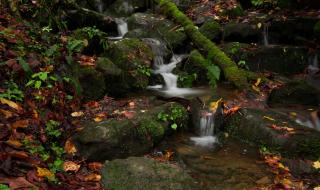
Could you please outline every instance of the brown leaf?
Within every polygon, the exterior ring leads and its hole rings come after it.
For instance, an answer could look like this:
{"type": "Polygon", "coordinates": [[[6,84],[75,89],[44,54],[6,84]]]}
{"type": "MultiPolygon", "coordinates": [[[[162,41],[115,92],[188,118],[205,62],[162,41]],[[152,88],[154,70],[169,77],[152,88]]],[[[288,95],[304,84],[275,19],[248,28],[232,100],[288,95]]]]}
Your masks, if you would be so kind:
{"type": "Polygon", "coordinates": [[[64,149],[66,152],[67,153],[72,155],[76,153],[77,151],[77,150],[75,146],[70,139],[68,139],[65,144],[64,149]]]}
{"type": "Polygon", "coordinates": [[[46,177],[50,179],[54,178],[55,176],[51,171],[45,168],[43,168],[37,167],[37,176],[42,177],[46,177]]]}
{"type": "Polygon", "coordinates": [[[10,138],[10,139],[6,141],[7,144],[14,147],[18,148],[22,146],[23,144],[17,140],[13,139],[10,138]]]}
{"type": "Polygon", "coordinates": [[[92,171],[97,171],[101,170],[101,169],[103,165],[102,163],[97,162],[93,162],[88,164],[89,169],[94,170],[92,171]]]}
{"type": "Polygon", "coordinates": [[[36,187],[35,186],[26,180],[25,177],[10,178],[2,177],[0,175],[0,183],[8,184],[10,188],[10,190],[14,190],[24,188],[36,187]]]}
{"type": "Polygon", "coordinates": [[[71,113],[71,116],[74,117],[80,117],[84,115],[85,114],[81,111],[79,112],[75,112],[71,113]]]}
{"type": "Polygon", "coordinates": [[[11,124],[11,128],[14,129],[20,128],[24,128],[28,127],[29,123],[29,120],[19,120],[11,124]]]}
{"type": "Polygon", "coordinates": [[[84,177],[84,181],[97,181],[97,182],[101,180],[101,175],[93,173],[94,174],[90,174],[84,177]]]}
{"type": "Polygon", "coordinates": [[[14,116],[14,113],[7,110],[0,109],[0,115],[4,115],[5,118],[8,119],[14,116]]]}
{"type": "Polygon", "coordinates": [[[81,166],[80,165],[75,163],[76,162],[69,161],[65,161],[63,165],[63,167],[64,171],[69,172],[67,171],[77,172],[80,168],[81,166]]]}

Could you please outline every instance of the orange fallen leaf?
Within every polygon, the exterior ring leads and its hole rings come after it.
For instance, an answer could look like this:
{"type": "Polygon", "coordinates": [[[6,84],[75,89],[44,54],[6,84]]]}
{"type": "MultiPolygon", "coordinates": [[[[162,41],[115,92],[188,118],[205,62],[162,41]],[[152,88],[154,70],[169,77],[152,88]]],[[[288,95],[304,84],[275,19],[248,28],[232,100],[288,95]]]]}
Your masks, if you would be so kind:
{"type": "Polygon", "coordinates": [[[67,154],[71,154],[72,155],[76,153],[77,151],[76,147],[75,146],[70,139],[68,139],[65,144],[64,149],[65,150],[67,154]]]}
{"type": "Polygon", "coordinates": [[[93,162],[88,164],[89,169],[93,170],[94,171],[98,171],[102,168],[103,164],[99,162],[93,162]]]}
{"type": "Polygon", "coordinates": [[[63,163],[63,167],[64,171],[69,172],[67,171],[77,172],[80,168],[81,166],[78,164],[74,162],[70,161],[66,161],[63,163]]]}
{"type": "Polygon", "coordinates": [[[0,109],[0,114],[5,115],[3,116],[7,119],[13,117],[14,113],[6,110],[0,109]]]}
{"type": "Polygon", "coordinates": [[[90,174],[84,177],[84,181],[96,181],[97,182],[101,180],[101,175],[93,173],[94,174],[90,174]]]}
{"type": "Polygon", "coordinates": [[[23,144],[17,140],[11,139],[10,139],[6,141],[7,144],[14,147],[18,148],[22,146],[23,144]]]}
{"type": "Polygon", "coordinates": [[[11,128],[14,129],[20,128],[24,128],[28,127],[29,123],[29,120],[19,120],[11,124],[11,128]]]}
{"type": "Polygon", "coordinates": [[[12,101],[8,100],[4,98],[0,98],[0,102],[1,104],[5,104],[11,107],[12,108],[16,109],[18,111],[22,111],[23,110],[21,106],[18,104],[12,101]]]}

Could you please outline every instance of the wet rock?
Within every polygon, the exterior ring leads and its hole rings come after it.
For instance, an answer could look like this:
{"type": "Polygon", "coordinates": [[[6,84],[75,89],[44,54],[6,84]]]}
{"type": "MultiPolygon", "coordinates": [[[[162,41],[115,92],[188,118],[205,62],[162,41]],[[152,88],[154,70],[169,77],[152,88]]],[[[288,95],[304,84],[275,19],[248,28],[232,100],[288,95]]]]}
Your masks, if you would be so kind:
{"type": "Polygon", "coordinates": [[[103,185],[105,189],[116,190],[125,190],[129,189],[136,190],[164,190],[162,189],[171,190],[193,190],[200,189],[194,182],[194,181],[184,170],[177,166],[158,162],[152,159],[143,157],[131,157],[127,159],[119,159],[111,161],[107,161],[104,165],[102,172],[102,179],[103,185]]]}
{"type": "Polygon", "coordinates": [[[266,71],[270,71],[275,72],[280,74],[289,75],[300,73],[304,71],[307,67],[309,63],[308,59],[309,59],[308,49],[304,47],[288,46],[252,46],[248,44],[236,43],[229,43],[222,46],[222,49],[231,57],[237,62],[242,62],[249,70],[261,72],[266,71]]]}
{"type": "Polygon", "coordinates": [[[225,25],[223,31],[223,39],[226,41],[235,41],[245,43],[251,43],[258,42],[261,37],[261,32],[257,25],[246,23],[229,23],[225,25]]]}
{"type": "Polygon", "coordinates": [[[224,130],[233,136],[244,141],[266,146],[272,150],[278,151],[287,156],[294,156],[298,155],[307,158],[318,158],[320,155],[320,132],[313,129],[302,126],[292,120],[286,115],[278,112],[267,110],[262,110],[250,108],[243,108],[237,113],[233,114],[225,119],[224,130]]]}
{"type": "Polygon", "coordinates": [[[183,28],[177,27],[175,23],[158,15],[143,13],[137,13],[133,15],[128,19],[128,26],[130,31],[126,35],[126,37],[145,38],[155,38],[163,41],[169,46],[174,49],[176,49],[186,44],[184,44],[187,37],[185,33],[183,32],[183,28]]]}
{"type": "MultiPolygon", "coordinates": [[[[143,113],[140,109],[130,112],[130,118],[118,119],[110,119],[101,122],[83,121],[81,125],[85,128],[73,137],[74,140],[80,155],[91,160],[104,160],[118,158],[124,158],[130,156],[136,156],[145,154],[149,151],[167,134],[171,131],[169,121],[163,121],[158,118],[158,113],[164,113],[171,114],[171,110],[175,108],[181,109],[185,112],[187,111],[180,105],[176,103],[167,103],[162,105],[151,107],[143,113]]],[[[176,120],[177,125],[185,125],[187,118],[186,113],[182,117],[176,120]]]]}
{"type": "Polygon", "coordinates": [[[286,106],[291,105],[300,105],[315,106],[319,106],[320,104],[320,91],[312,86],[308,84],[304,81],[291,81],[283,86],[272,90],[272,91],[268,99],[268,104],[271,105],[282,105],[286,107],[286,106]]]}
{"type": "Polygon", "coordinates": [[[147,87],[149,78],[151,73],[151,65],[153,57],[153,53],[150,47],[142,41],[138,39],[133,38],[131,39],[126,39],[113,43],[110,47],[107,53],[114,64],[123,71],[120,77],[118,77],[116,83],[108,83],[108,88],[112,89],[113,95],[124,95],[123,93],[133,90],[145,89],[147,87]]]}
{"type": "Polygon", "coordinates": [[[220,24],[212,19],[207,21],[199,28],[199,30],[200,32],[209,39],[215,41],[221,39],[222,32],[222,28],[221,28],[220,24]]]}

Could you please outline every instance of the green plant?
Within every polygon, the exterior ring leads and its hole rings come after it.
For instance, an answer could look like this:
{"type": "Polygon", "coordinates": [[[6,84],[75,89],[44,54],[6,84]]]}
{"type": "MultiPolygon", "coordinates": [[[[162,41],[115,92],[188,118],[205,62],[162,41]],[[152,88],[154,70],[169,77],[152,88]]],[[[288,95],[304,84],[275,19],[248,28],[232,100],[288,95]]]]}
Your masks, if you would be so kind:
{"type": "Polygon", "coordinates": [[[104,34],[101,30],[97,29],[94,25],[93,27],[87,27],[81,28],[81,32],[86,33],[88,35],[89,39],[91,39],[96,36],[100,36],[99,37],[103,35],[104,34]]]}
{"type": "Polygon", "coordinates": [[[0,190],[10,190],[8,186],[4,184],[0,184],[0,190]]]}
{"type": "Polygon", "coordinates": [[[81,40],[70,38],[67,43],[67,47],[66,45],[67,51],[67,55],[66,57],[67,63],[71,65],[73,60],[72,57],[74,53],[78,53],[82,51],[85,46],[86,46],[88,42],[85,40],[81,40]]]}
{"type": "Polygon", "coordinates": [[[195,73],[191,74],[183,74],[179,75],[178,80],[178,81],[182,86],[183,87],[192,87],[193,82],[197,79],[197,74],[195,73]]]}
{"type": "Polygon", "coordinates": [[[249,70],[249,69],[248,65],[247,65],[245,60],[241,60],[236,64],[241,68],[243,68],[249,70]]]}
{"type": "Polygon", "coordinates": [[[151,75],[151,69],[148,67],[144,65],[139,65],[138,63],[137,68],[138,73],[139,73],[146,76],[150,77],[151,75]]]}
{"type": "Polygon", "coordinates": [[[26,87],[31,86],[36,89],[40,89],[43,86],[45,86],[49,88],[52,88],[52,86],[51,82],[56,82],[57,80],[58,79],[54,76],[50,76],[49,73],[50,72],[40,72],[36,73],[31,76],[32,80],[28,81],[28,84],[27,82],[26,87]]]}
{"type": "Polygon", "coordinates": [[[31,142],[30,140],[26,139],[25,138],[22,142],[23,144],[26,148],[31,154],[35,154],[37,155],[44,161],[48,160],[48,159],[50,156],[49,152],[47,151],[46,150],[39,142],[31,142]]]}
{"type": "Polygon", "coordinates": [[[172,106],[170,109],[169,114],[163,111],[159,113],[158,114],[157,116],[158,120],[167,122],[168,120],[171,124],[171,128],[175,130],[178,128],[178,124],[177,124],[179,119],[181,119],[186,116],[184,115],[186,114],[184,108],[181,106],[172,106]]]}
{"type": "Polygon", "coordinates": [[[217,84],[218,79],[219,81],[220,75],[220,69],[219,67],[214,65],[209,65],[211,66],[207,66],[207,76],[209,80],[209,83],[211,87],[216,88],[217,84]]]}
{"type": "Polygon", "coordinates": [[[19,87],[16,83],[11,80],[11,81],[5,83],[5,84],[7,88],[5,92],[1,93],[0,94],[0,98],[5,98],[11,100],[19,101],[23,101],[24,96],[23,92],[19,89],[19,87]]]}
{"type": "Polygon", "coordinates": [[[51,137],[56,137],[56,138],[60,136],[61,135],[61,131],[57,128],[60,126],[60,123],[56,121],[52,120],[50,120],[46,123],[46,127],[45,130],[47,135],[51,137]]]}
{"type": "Polygon", "coordinates": [[[251,0],[251,3],[255,6],[260,7],[258,6],[269,5],[276,5],[278,2],[278,0],[251,0]]]}

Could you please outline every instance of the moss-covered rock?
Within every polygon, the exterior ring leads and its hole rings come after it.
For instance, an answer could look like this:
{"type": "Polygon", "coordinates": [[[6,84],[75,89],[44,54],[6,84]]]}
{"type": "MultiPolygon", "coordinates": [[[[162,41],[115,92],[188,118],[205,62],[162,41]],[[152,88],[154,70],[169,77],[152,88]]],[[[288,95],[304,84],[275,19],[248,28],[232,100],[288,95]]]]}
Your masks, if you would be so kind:
{"type": "Polygon", "coordinates": [[[80,84],[83,98],[85,101],[92,100],[96,100],[101,98],[105,95],[106,91],[106,85],[104,77],[104,75],[100,72],[91,67],[88,67],[84,68],[80,68],[77,77],[80,84]]]}
{"type": "Polygon", "coordinates": [[[109,161],[106,162],[102,170],[102,179],[103,185],[105,189],[114,190],[126,190],[130,189],[135,190],[178,190],[193,190],[200,189],[189,175],[184,170],[179,167],[164,163],[161,163],[150,158],[140,157],[131,157],[127,159],[117,159],[109,162],[109,161]]]}
{"type": "Polygon", "coordinates": [[[239,4],[237,4],[237,5],[228,9],[225,9],[223,13],[222,14],[232,17],[236,17],[245,15],[244,14],[244,11],[241,5],[239,4]]]}
{"type": "Polygon", "coordinates": [[[319,106],[320,104],[320,91],[312,86],[311,86],[304,81],[291,81],[283,86],[276,89],[273,89],[268,99],[268,104],[271,105],[282,105],[286,106],[291,105],[300,105],[315,106],[319,106]]]}
{"type": "Polygon", "coordinates": [[[320,38],[320,21],[319,21],[315,24],[314,29],[314,34],[319,40],[320,38]]]}
{"type": "Polygon", "coordinates": [[[303,72],[308,65],[308,57],[309,59],[308,49],[304,47],[290,46],[253,46],[248,44],[238,43],[227,43],[222,46],[223,51],[238,63],[249,69],[251,71],[257,71],[261,72],[266,71],[270,71],[282,74],[289,75],[295,74],[303,72]]]}
{"type": "Polygon", "coordinates": [[[136,13],[131,16],[128,20],[128,26],[130,30],[125,37],[146,38],[156,38],[161,40],[173,49],[176,49],[183,46],[186,39],[186,35],[182,29],[169,20],[157,15],[144,13],[136,13]]]}
{"type": "Polygon", "coordinates": [[[261,37],[261,33],[259,29],[256,25],[252,25],[248,23],[227,23],[223,28],[223,37],[225,41],[230,41],[234,42],[234,41],[238,42],[247,43],[256,43],[261,37]]]}
{"type": "Polygon", "coordinates": [[[168,103],[158,106],[150,107],[147,111],[143,112],[135,109],[133,118],[127,119],[110,119],[101,122],[85,121],[81,123],[85,128],[73,137],[80,155],[89,159],[90,160],[103,160],[117,158],[123,158],[129,156],[136,156],[145,154],[153,148],[171,129],[169,120],[165,121],[158,118],[158,114],[162,113],[172,115],[172,109],[178,105],[184,112],[184,116],[176,120],[177,125],[184,125],[187,120],[186,109],[175,103],[168,103]]]}
{"type": "Polygon", "coordinates": [[[244,141],[266,146],[272,150],[277,151],[287,156],[302,156],[307,158],[316,159],[320,158],[320,132],[313,129],[302,126],[298,124],[287,116],[281,113],[266,110],[252,109],[246,108],[248,109],[242,109],[237,113],[230,116],[225,119],[225,126],[224,130],[233,136],[244,141]],[[272,125],[276,126],[278,127],[273,127],[272,125]],[[289,126],[290,130],[287,130],[289,126]],[[267,119],[272,118],[273,120],[267,119]]]}
{"type": "Polygon", "coordinates": [[[125,91],[130,90],[143,89],[147,87],[151,71],[151,65],[153,58],[153,53],[150,47],[142,41],[138,39],[125,39],[114,43],[111,45],[109,50],[107,53],[115,65],[123,71],[121,76],[117,78],[119,82],[114,90],[117,91],[117,88],[121,88],[121,90],[125,91]]]}
{"type": "Polygon", "coordinates": [[[97,70],[103,73],[106,77],[110,75],[113,76],[120,76],[122,72],[122,70],[113,63],[109,58],[103,57],[99,57],[96,62],[96,70],[97,70]]]}
{"type": "Polygon", "coordinates": [[[216,40],[220,39],[221,35],[222,29],[219,23],[212,19],[206,21],[199,29],[200,32],[209,39],[212,40],[216,40]]]}

